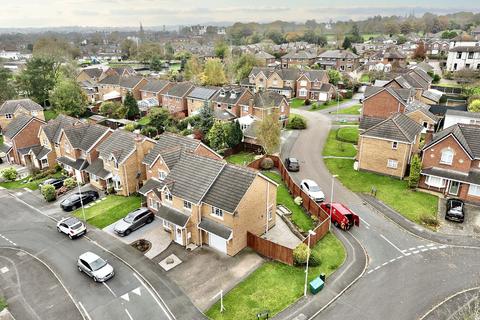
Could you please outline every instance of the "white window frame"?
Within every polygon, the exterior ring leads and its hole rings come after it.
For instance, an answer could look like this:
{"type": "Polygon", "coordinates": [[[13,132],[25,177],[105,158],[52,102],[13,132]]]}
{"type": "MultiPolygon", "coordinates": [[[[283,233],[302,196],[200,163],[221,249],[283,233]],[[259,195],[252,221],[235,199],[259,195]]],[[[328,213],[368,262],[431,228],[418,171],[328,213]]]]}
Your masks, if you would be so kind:
{"type": "Polygon", "coordinates": [[[425,181],[426,184],[432,187],[440,188],[444,188],[445,186],[445,179],[441,178],[442,177],[431,176],[427,176],[426,180],[425,181]],[[438,183],[436,182],[437,180],[438,182],[438,183]]]}
{"type": "Polygon", "coordinates": [[[393,150],[397,150],[398,148],[398,141],[393,141],[392,144],[392,148],[393,150]]]}
{"type": "Polygon", "coordinates": [[[169,192],[164,192],[164,195],[165,201],[170,203],[173,202],[173,195],[169,192]]]}
{"type": "Polygon", "coordinates": [[[472,184],[470,184],[469,187],[468,191],[468,195],[479,197],[480,197],[480,185],[472,184]]]}
{"type": "Polygon", "coordinates": [[[170,230],[171,230],[171,228],[170,224],[167,220],[163,219],[162,220],[162,224],[165,229],[170,230]]]}
{"type": "Polygon", "coordinates": [[[308,91],[306,88],[300,88],[299,91],[299,97],[307,97],[308,91]]]}
{"type": "Polygon", "coordinates": [[[98,177],[94,174],[90,174],[90,179],[96,182],[98,181],[98,177]]]}
{"type": "Polygon", "coordinates": [[[223,220],[224,213],[222,209],[212,206],[211,209],[211,215],[219,219],[223,220]]]}
{"type": "Polygon", "coordinates": [[[248,112],[249,110],[249,106],[248,105],[244,105],[242,108],[244,112],[248,112]]]}
{"type": "Polygon", "coordinates": [[[398,161],[393,159],[388,159],[387,162],[387,168],[396,169],[398,168],[398,161]]]}
{"type": "Polygon", "coordinates": [[[64,143],[64,148],[65,152],[69,153],[71,152],[71,148],[69,143],[67,142],[64,143]]]}
{"type": "Polygon", "coordinates": [[[307,81],[305,80],[301,80],[300,83],[301,88],[302,87],[306,87],[307,85],[307,81]]]}
{"type": "Polygon", "coordinates": [[[453,150],[449,149],[448,149],[441,151],[441,157],[440,162],[441,164],[452,165],[453,163],[454,154],[453,150]],[[449,158],[445,159],[444,157],[445,155],[449,155],[451,157],[448,159],[449,158]]]}
{"type": "Polygon", "coordinates": [[[38,112],[36,111],[32,111],[31,114],[32,116],[36,117],[38,114],[38,112]]]}
{"type": "Polygon", "coordinates": [[[273,205],[272,205],[268,208],[267,213],[267,217],[268,221],[271,221],[273,218],[273,205]]]}
{"type": "Polygon", "coordinates": [[[166,176],[166,172],[160,169],[158,171],[158,176],[161,181],[165,180],[166,176]]]}
{"type": "Polygon", "coordinates": [[[192,209],[192,203],[186,200],[183,200],[183,206],[185,210],[191,211],[192,209]]]}

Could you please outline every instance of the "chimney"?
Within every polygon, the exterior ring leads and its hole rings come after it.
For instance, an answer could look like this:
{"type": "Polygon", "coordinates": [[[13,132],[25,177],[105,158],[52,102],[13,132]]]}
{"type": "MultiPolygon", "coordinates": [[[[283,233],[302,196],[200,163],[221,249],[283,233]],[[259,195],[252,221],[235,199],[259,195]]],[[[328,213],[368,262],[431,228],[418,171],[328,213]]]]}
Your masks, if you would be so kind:
{"type": "Polygon", "coordinates": [[[433,139],[433,130],[430,130],[428,128],[425,134],[424,141],[424,145],[426,145],[432,141],[433,139]]]}

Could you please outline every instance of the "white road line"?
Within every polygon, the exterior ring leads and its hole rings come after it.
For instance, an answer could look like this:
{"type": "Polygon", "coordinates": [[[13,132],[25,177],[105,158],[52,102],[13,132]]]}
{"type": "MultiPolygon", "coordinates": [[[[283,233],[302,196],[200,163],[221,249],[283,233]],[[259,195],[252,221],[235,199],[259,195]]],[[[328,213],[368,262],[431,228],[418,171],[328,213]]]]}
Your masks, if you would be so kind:
{"type": "Polygon", "coordinates": [[[156,302],[164,312],[170,320],[171,319],[172,319],[171,313],[172,315],[174,314],[169,311],[167,313],[167,311],[163,305],[161,304],[156,295],[154,295],[150,288],[147,286],[145,284],[139,276],[135,273],[133,273],[134,276],[150,294],[156,302]]]}
{"type": "Polygon", "coordinates": [[[106,283],[107,282],[102,282],[103,285],[111,292],[114,297],[118,297],[117,296],[114,292],[106,283]]]}
{"type": "Polygon", "coordinates": [[[416,254],[420,252],[419,250],[415,250],[417,251],[413,251],[413,254],[416,254]]]}
{"type": "Polygon", "coordinates": [[[440,249],[448,248],[447,247],[446,245],[442,245],[442,246],[437,247],[440,249]]]}
{"type": "Polygon", "coordinates": [[[436,247],[431,247],[428,249],[433,250],[439,249],[436,247]]]}
{"type": "Polygon", "coordinates": [[[365,226],[366,229],[370,229],[370,227],[369,226],[365,226]]]}
{"type": "Polygon", "coordinates": [[[374,270],[370,270],[366,273],[368,274],[372,273],[374,270]]]}
{"type": "Polygon", "coordinates": [[[393,259],[392,259],[389,261],[390,263],[395,261],[397,259],[395,258],[393,259]]]}
{"type": "Polygon", "coordinates": [[[406,253],[405,256],[410,256],[412,254],[410,253],[406,253]]]}
{"type": "Polygon", "coordinates": [[[87,318],[88,320],[92,320],[92,319],[81,302],[79,301],[78,300],[78,304],[82,310],[84,314],[87,318]]]}
{"type": "Polygon", "coordinates": [[[376,270],[377,270],[381,267],[379,266],[378,266],[373,269],[376,270]]]}
{"type": "Polygon", "coordinates": [[[420,245],[416,247],[419,249],[425,247],[423,246],[425,245],[420,245]]]}
{"type": "Polygon", "coordinates": [[[421,252],[429,251],[428,250],[428,249],[422,249],[421,252]]]}
{"type": "Polygon", "coordinates": [[[130,320],[134,320],[134,319],[126,308],[125,307],[125,311],[128,316],[130,320]]]}
{"type": "Polygon", "coordinates": [[[394,244],[389,240],[382,234],[379,235],[392,246],[398,251],[403,254],[406,254],[394,244]]]}
{"type": "Polygon", "coordinates": [[[431,247],[435,245],[432,243],[429,244],[427,244],[427,247],[431,247]]]}
{"type": "Polygon", "coordinates": [[[417,249],[414,247],[407,249],[411,251],[417,249]]]}
{"type": "Polygon", "coordinates": [[[381,265],[384,266],[388,264],[388,262],[386,262],[381,265]]]}
{"type": "Polygon", "coordinates": [[[401,255],[403,256],[399,256],[395,259],[401,259],[405,256],[401,255]]]}
{"type": "Polygon", "coordinates": [[[369,227],[370,227],[370,224],[362,218],[360,216],[360,220],[364,223],[369,227]]]}

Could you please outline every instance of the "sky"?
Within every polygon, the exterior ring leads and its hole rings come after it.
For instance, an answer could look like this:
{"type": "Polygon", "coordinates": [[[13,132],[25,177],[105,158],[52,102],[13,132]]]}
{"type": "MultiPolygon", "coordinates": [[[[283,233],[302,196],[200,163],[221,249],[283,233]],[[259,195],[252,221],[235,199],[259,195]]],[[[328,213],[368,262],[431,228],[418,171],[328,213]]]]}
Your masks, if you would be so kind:
{"type": "Polygon", "coordinates": [[[388,1],[370,0],[344,0],[340,1],[324,0],[198,0],[48,0],[16,0],[12,1],[0,0],[2,3],[0,11],[0,27],[9,28],[32,27],[79,26],[118,27],[131,26],[138,26],[140,22],[145,26],[180,25],[189,25],[201,23],[244,22],[266,22],[278,20],[303,22],[308,19],[315,19],[319,22],[334,20],[362,19],[374,15],[404,15],[414,12],[417,16],[427,12],[438,13],[442,14],[460,11],[480,12],[480,0],[431,0],[427,1],[421,0],[388,1]]]}

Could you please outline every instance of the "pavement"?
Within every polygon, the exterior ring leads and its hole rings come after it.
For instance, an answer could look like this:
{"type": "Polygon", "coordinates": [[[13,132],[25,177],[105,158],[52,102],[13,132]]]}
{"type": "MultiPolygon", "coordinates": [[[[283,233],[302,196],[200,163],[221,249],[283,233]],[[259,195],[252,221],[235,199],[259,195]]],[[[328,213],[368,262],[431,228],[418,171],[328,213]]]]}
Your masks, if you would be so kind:
{"type": "MultiPolygon", "coordinates": [[[[478,283],[480,259],[478,254],[479,240],[472,237],[438,234],[415,224],[376,200],[353,193],[332,177],[322,160],[323,145],[331,126],[332,116],[328,113],[337,107],[314,112],[298,109],[291,111],[305,117],[308,122],[308,128],[290,136],[283,144],[281,157],[293,156],[299,159],[301,167],[299,173],[292,173],[292,177],[297,183],[302,179],[309,178],[315,180],[323,190],[327,198],[346,204],[361,217],[360,227],[355,227],[347,232],[334,229],[335,233],[344,244],[347,250],[347,259],[340,269],[327,279],[325,288],[317,295],[302,299],[279,315],[277,319],[406,319],[416,319],[448,296],[478,283]]],[[[357,101],[350,101],[339,108],[346,108],[357,101]]]]}

